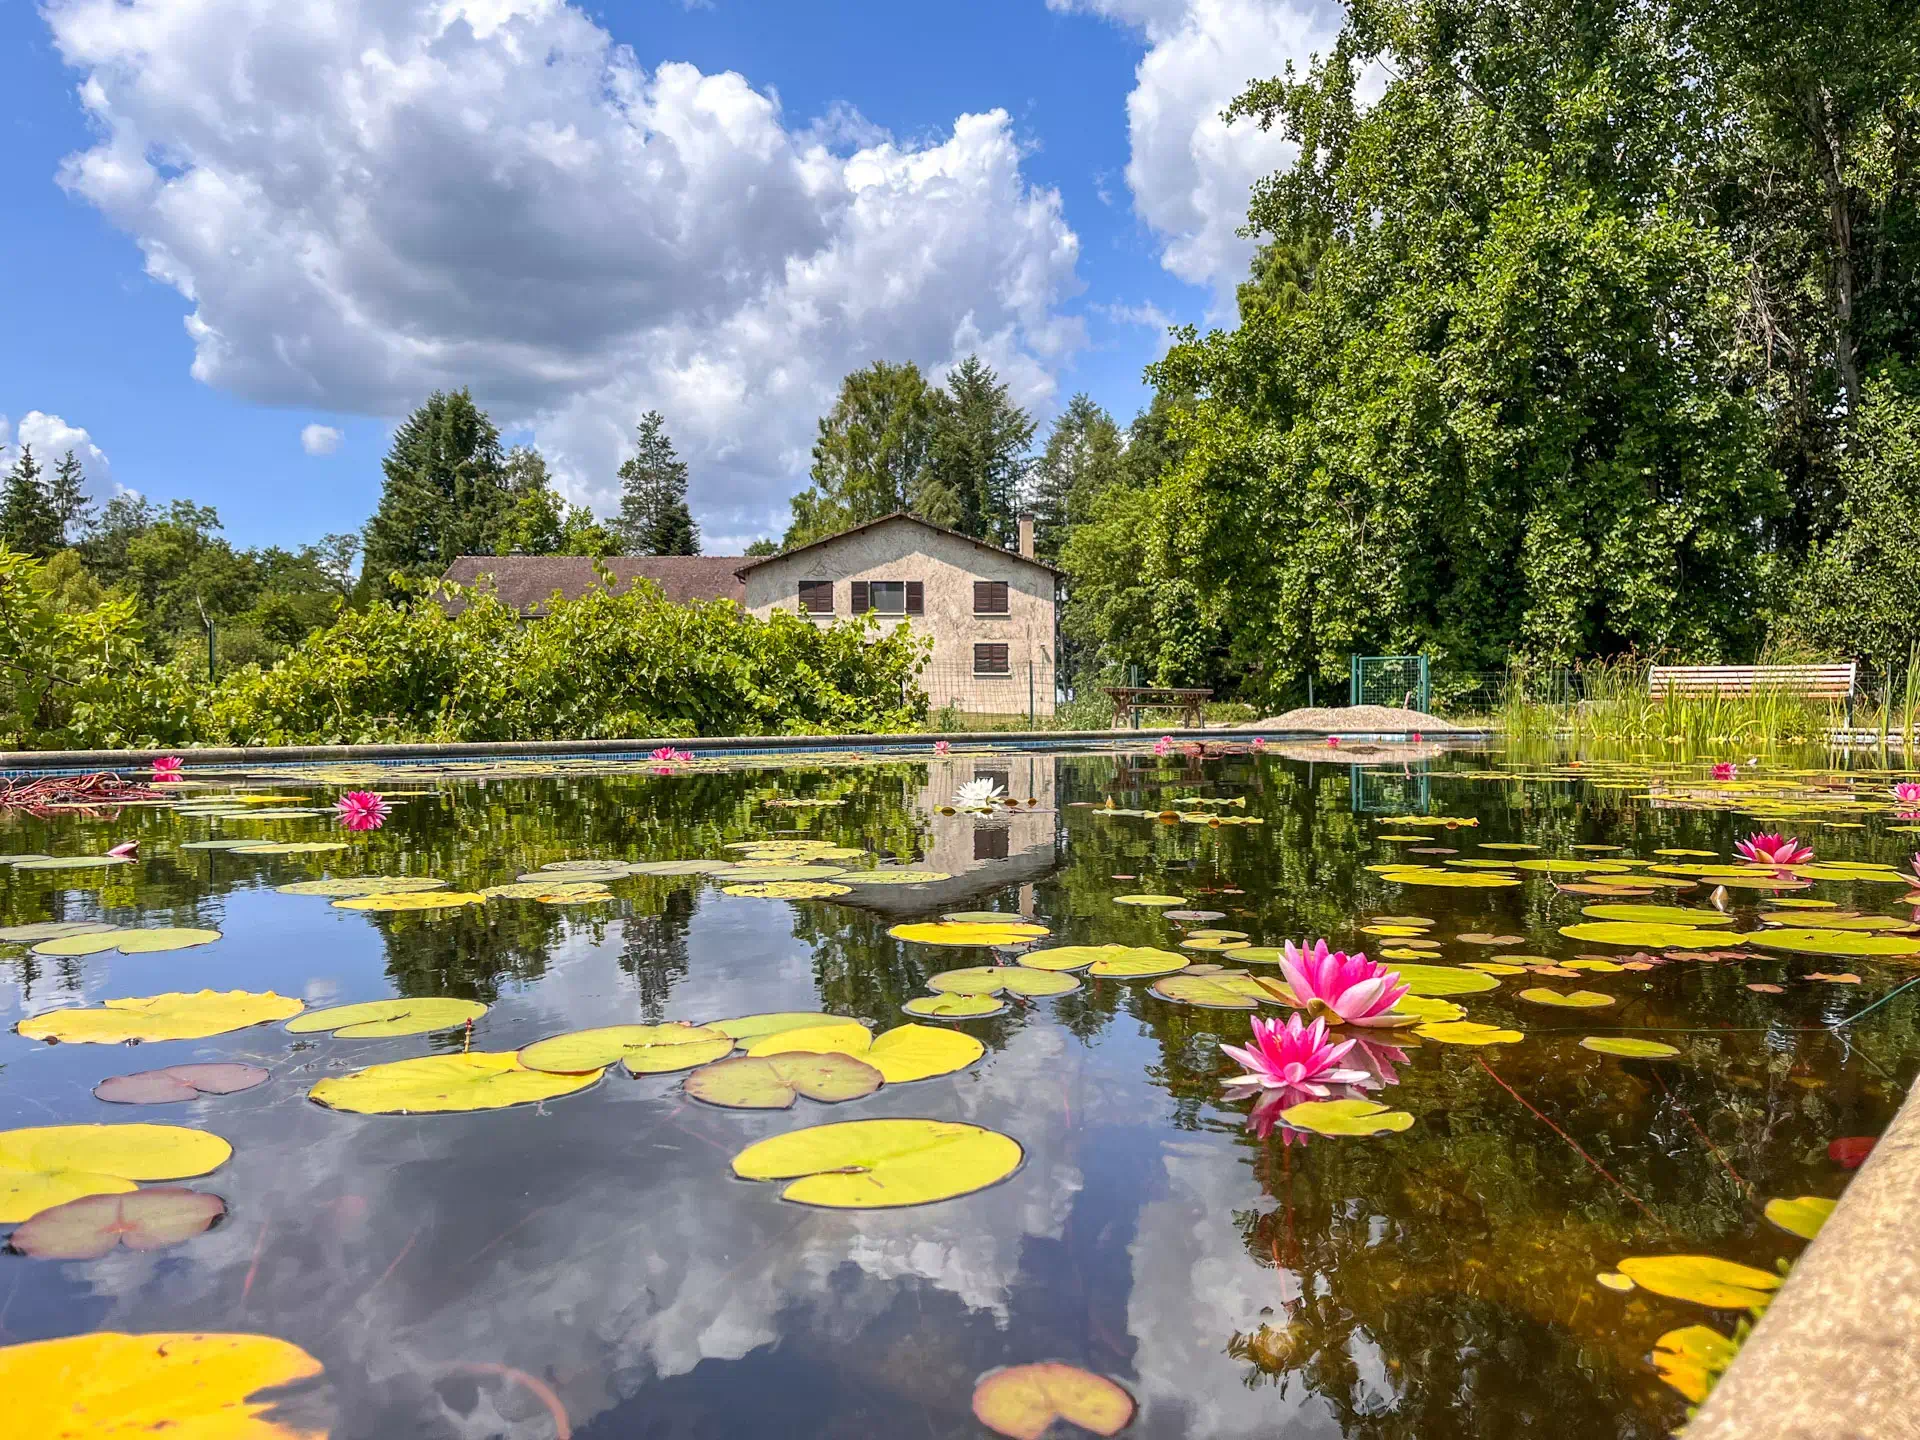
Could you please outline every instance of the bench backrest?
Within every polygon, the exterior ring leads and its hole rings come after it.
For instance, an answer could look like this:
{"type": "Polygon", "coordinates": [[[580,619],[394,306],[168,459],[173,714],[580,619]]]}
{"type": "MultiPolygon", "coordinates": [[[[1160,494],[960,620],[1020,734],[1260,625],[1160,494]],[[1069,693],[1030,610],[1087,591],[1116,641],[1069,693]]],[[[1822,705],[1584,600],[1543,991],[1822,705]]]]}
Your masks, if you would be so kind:
{"type": "Polygon", "coordinates": [[[1649,687],[1651,695],[1694,694],[1747,695],[1762,691],[1792,692],[1814,698],[1849,699],[1856,686],[1857,663],[1849,662],[1843,664],[1747,666],[1655,666],[1650,669],[1649,687]]]}

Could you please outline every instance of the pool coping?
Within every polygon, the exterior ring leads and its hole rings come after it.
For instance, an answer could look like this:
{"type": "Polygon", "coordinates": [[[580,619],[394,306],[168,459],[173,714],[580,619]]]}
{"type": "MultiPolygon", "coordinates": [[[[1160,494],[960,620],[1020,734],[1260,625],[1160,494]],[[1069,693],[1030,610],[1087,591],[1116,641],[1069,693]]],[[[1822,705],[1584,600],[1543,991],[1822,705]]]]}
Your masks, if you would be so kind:
{"type": "Polygon", "coordinates": [[[1914,1440],[1920,1430],[1913,1403],[1920,1394],[1920,1249],[1912,1235],[1912,1201],[1920,1192],[1920,1081],[1916,1081],[1898,1113],[1844,1191],[1830,1218],[1790,1270],[1788,1278],[1695,1419],[1685,1427],[1686,1440],[1914,1440]]]}
{"type": "MultiPolygon", "coordinates": [[[[934,744],[1042,749],[1148,746],[1162,734],[1182,743],[1262,739],[1271,742],[1325,741],[1327,732],[1238,727],[1215,729],[949,732],[945,733],[670,737],[566,741],[407,743],[349,745],[162,748],[0,752],[0,778],[142,768],[161,756],[177,755],[189,765],[266,765],[342,762],[396,763],[497,758],[647,758],[650,750],[669,746],[693,753],[744,755],[858,751],[867,754],[913,754],[931,751],[934,744]]],[[[1429,743],[1483,744],[1494,736],[1491,730],[1421,732],[1429,743]]],[[[1413,732],[1335,732],[1342,742],[1404,743],[1413,732]]],[[[1337,747],[1330,747],[1329,761],[1338,759],[1337,747]]]]}

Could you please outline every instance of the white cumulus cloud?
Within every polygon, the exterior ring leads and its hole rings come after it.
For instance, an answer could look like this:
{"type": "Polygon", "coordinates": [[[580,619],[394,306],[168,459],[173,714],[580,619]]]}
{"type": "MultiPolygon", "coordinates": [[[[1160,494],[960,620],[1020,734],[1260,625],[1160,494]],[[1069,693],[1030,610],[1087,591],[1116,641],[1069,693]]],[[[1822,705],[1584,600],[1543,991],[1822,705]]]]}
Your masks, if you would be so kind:
{"type": "Polygon", "coordinates": [[[760,532],[803,480],[814,425],[844,372],[877,358],[914,359],[937,370],[976,349],[1001,369],[1023,401],[1045,404],[1081,330],[1060,306],[1077,291],[1078,242],[1056,193],[1024,178],[1022,142],[1004,111],[958,116],[944,135],[902,144],[841,106],[810,126],[789,125],[773,95],[741,76],[669,61],[650,67],[573,5],[551,0],[50,0],[44,12],[101,138],[63,165],[62,182],[138,241],[149,273],[187,298],[196,378],[253,401],[397,417],[437,388],[470,385],[503,423],[531,427],[577,496],[607,502],[638,416],[658,407],[695,474],[694,504],[709,534],[760,532]]]}
{"type": "Polygon", "coordinates": [[[87,429],[71,425],[58,416],[31,409],[16,424],[0,413],[0,467],[10,468],[18,458],[23,447],[30,447],[43,470],[50,473],[54,464],[71,450],[84,468],[91,497],[97,500],[118,492],[122,488],[113,483],[111,463],[102,449],[94,443],[87,429]]]}
{"type": "Polygon", "coordinates": [[[1279,75],[1290,60],[1302,74],[1312,56],[1328,52],[1339,32],[1343,10],[1325,0],[1047,0],[1050,9],[1093,13],[1140,30],[1147,46],[1126,104],[1131,154],[1126,173],[1136,213],[1160,240],[1162,265],[1179,279],[1211,288],[1215,321],[1232,316],[1235,285],[1245,277],[1255,244],[1235,232],[1245,223],[1251,188],[1256,179],[1288,164],[1296,152],[1291,143],[1244,120],[1227,126],[1219,112],[1252,81],[1279,75]]]}
{"type": "Polygon", "coordinates": [[[307,455],[317,457],[330,455],[336,452],[344,437],[342,431],[335,427],[314,423],[303,427],[300,436],[302,449],[307,455]]]}

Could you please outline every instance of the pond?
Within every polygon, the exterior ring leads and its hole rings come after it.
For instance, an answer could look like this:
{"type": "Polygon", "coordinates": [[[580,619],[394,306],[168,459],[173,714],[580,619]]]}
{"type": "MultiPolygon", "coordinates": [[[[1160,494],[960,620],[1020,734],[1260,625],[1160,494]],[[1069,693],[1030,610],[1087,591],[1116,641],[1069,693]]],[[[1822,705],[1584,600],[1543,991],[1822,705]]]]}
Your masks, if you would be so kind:
{"type": "MultiPolygon", "coordinates": [[[[1636,1259],[1706,1255],[1769,1290],[1820,1206],[1764,1213],[1769,1200],[1835,1197],[1920,1070],[1920,1011],[1905,871],[1917,836],[1886,775],[1784,769],[1510,763],[1481,752],[1378,765],[1213,745],[1208,753],[822,755],[781,761],[527,762],[190,772],[151,803],[0,816],[0,926],[70,923],[0,945],[0,1128],[149,1124],[206,1132],[232,1147],[145,1169],[0,1136],[0,1197],[18,1221],[45,1199],[172,1185],[220,1198],[197,1212],[41,1227],[0,1259],[1,1375],[56,1408],[123,1369],[160,1384],[157,1419],[193,1413],[193,1392],[154,1350],[62,1352],[51,1376],[26,1343],[103,1332],[266,1336],[285,1344],[206,1383],[232,1390],[297,1379],[257,1433],[357,1437],[982,1436],[974,1386],[993,1369],[1055,1360],[1116,1381],[1137,1406],[1129,1437],[1661,1437],[1683,1423],[1688,1403],[1649,1360],[1662,1335],[1700,1325],[1731,1337],[1752,1295],[1689,1292],[1636,1259]],[[1334,1094],[1386,1106],[1383,1134],[1313,1135],[1227,1088],[1254,1014],[1281,1017],[1276,946],[1320,937],[1418,976],[1419,1027],[1368,1029],[1334,1094]],[[792,1011],[947,1033],[820,1068],[823,1085],[870,1077],[858,1099],[727,1109],[735,1080],[793,1079],[795,1066],[708,1074],[739,1043],[767,1055],[810,1028],[796,1019],[738,1026],[716,1045],[620,1042],[597,1058],[427,1085],[395,1101],[361,1073],[421,1057],[499,1056],[583,1028],[729,1020],[792,1011]],[[914,1118],[979,1128],[944,1160],[792,1181],[739,1178],[734,1161],[755,1143],[823,1124],[914,1118]],[[93,1044],[44,1012],[201,989],[285,996],[270,1014],[147,1016],[201,1037],[93,1044]],[[473,1002],[356,1035],[332,1034],[316,1010],[395,997],[473,1002]],[[999,963],[1036,993],[992,996],[997,977],[945,983],[956,1018],[902,1013],[942,973],[999,963]],[[1741,860],[1740,838],[1786,829],[1818,852],[1791,871],[1741,860]],[[1162,951],[1159,963],[1015,965],[1064,946],[1162,951]],[[95,1087],[158,1067],[232,1063],[268,1072],[206,1071],[105,1093],[168,1103],[110,1104],[95,1087]],[[379,828],[347,829],[331,807],[352,789],[385,795],[379,828]],[[360,899],[312,881],[368,877],[446,883],[360,899]],[[385,1115],[423,1088],[502,1108],[385,1115]],[[956,814],[952,796],[980,779],[1016,803],[956,814]],[[66,869],[19,857],[90,858],[137,839],[130,862],[66,869]],[[964,1192],[910,1207],[845,1208],[919,1187],[964,1192]],[[1001,948],[909,928],[953,914],[1001,948]]],[[[783,1177],[871,1162],[851,1151],[789,1166],[783,1177]]]]}

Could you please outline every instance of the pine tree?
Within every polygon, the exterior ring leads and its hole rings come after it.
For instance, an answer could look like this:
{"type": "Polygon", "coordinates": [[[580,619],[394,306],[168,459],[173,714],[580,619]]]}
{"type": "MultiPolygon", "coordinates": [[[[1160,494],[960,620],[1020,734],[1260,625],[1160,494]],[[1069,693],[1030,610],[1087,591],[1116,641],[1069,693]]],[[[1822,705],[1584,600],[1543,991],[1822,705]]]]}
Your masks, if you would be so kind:
{"type": "Polygon", "coordinates": [[[1027,453],[1036,428],[1031,416],[1011,401],[1008,388],[977,355],[970,355],[950,372],[945,389],[937,393],[929,470],[914,494],[914,510],[929,520],[997,544],[1013,543],[1017,497],[1029,464],[1027,453]]]}
{"type": "Polygon", "coordinates": [[[44,557],[62,547],[59,525],[42,478],[42,469],[33,456],[31,446],[23,446],[20,455],[0,488],[0,542],[17,552],[44,557]]]}
{"type": "Polygon", "coordinates": [[[92,526],[93,510],[87,496],[84,470],[74,451],[69,449],[56,465],[53,478],[48,487],[49,503],[59,530],[61,547],[77,546],[92,526]]]}
{"type": "Polygon", "coordinates": [[[383,464],[385,482],[379,508],[367,524],[364,573],[376,594],[383,593],[390,573],[421,577],[438,575],[460,554],[491,554],[514,506],[497,428],[464,389],[450,393],[436,392],[399,427],[383,464]]]}
{"type": "Polygon", "coordinates": [[[663,414],[651,410],[636,426],[636,454],[623,462],[618,471],[622,491],[621,510],[611,526],[628,555],[698,555],[699,538],[686,501],[689,478],[688,466],[679,457],[664,427],[663,414]]]}
{"type": "Polygon", "coordinates": [[[832,412],[820,419],[813,452],[812,485],[793,498],[791,520],[782,548],[807,544],[850,527],[909,508],[928,496],[924,489],[933,436],[935,395],[916,365],[879,362],[845,377],[832,412]]]}
{"type": "Polygon", "coordinates": [[[1055,422],[1042,455],[1033,468],[1027,506],[1035,517],[1036,552],[1040,558],[1057,562],[1071,528],[1089,520],[1101,493],[1121,479],[1123,447],[1119,429],[1109,414],[1084,393],[1075,395],[1055,422]]]}

